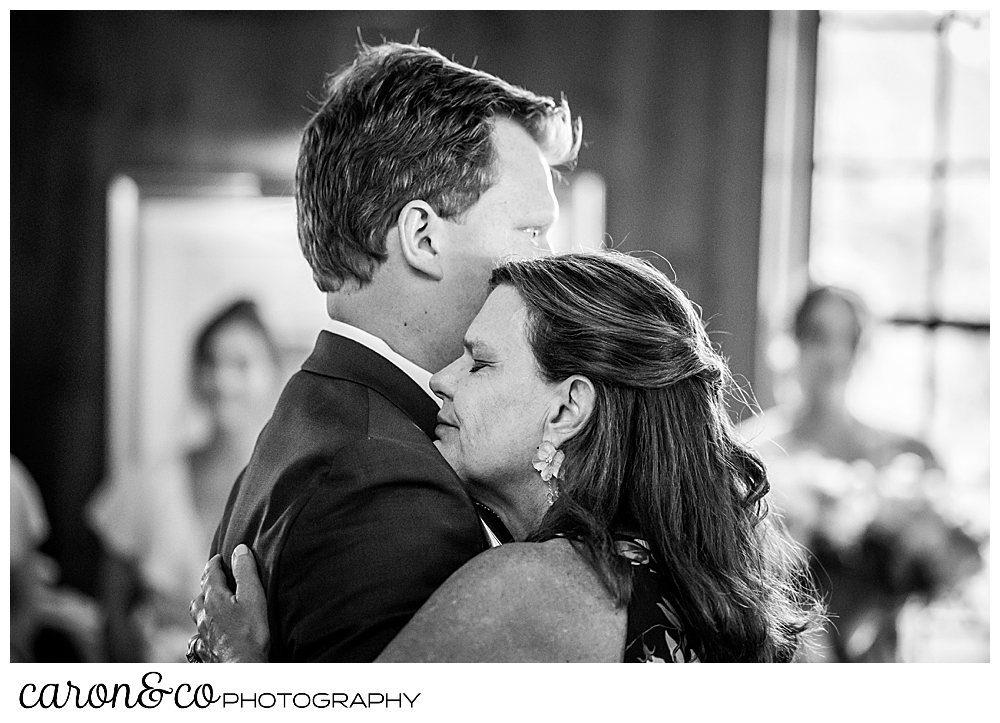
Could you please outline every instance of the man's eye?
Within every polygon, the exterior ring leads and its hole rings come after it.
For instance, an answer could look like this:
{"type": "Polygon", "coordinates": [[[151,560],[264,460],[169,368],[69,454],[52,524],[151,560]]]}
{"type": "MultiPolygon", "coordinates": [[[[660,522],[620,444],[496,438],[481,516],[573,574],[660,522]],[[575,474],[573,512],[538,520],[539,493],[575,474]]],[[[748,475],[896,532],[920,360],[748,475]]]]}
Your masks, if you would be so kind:
{"type": "Polygon", "coordinates": [[[487,366],[487,363],[476,360],[473,360],[473,364],[470,368],[470,373],[475,373],[487,366]]]}
{"type": "Polygon", "coordinates": [[[523,232],[527,235],[532,239],[536,239],[542,235],[542,229],[538,227],[528,227],[523,229],[523,232]]]}

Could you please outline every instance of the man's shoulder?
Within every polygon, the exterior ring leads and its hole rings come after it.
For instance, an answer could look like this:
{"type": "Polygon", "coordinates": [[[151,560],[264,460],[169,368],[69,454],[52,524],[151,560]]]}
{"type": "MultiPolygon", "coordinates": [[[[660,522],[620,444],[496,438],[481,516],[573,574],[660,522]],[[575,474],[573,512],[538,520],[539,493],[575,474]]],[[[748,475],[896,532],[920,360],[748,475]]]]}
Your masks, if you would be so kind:
{"type": "Polygon", "coordinates": [[[244,487],[257,488],[258,503],[270,506],[301,503],[304,498],[330,485],[336,485],[335,494],[350,494],[357,490],[345,486],[347,480],[383,479],[401,476],[441,477],[452,483],[454,475],[431,441],[409,416],[383,395],[360,384],[341,379],[322,378],[318,380],[307,373],[302,377],[293,377],[259,439],[241,482],[244,487]]]}
{"type": "Polygon", "coordinates": [[[335,434],[385,436],[427,440],[437,409],[436,403],[408,378],[396,376],[391,383],[373,384],[362,378],[329,375],[302,368],[289,379],[277,402],[270,426],[280,425],[288,430],[306,427],[320,427],[326,433],[331,427],[335,434]]]}
{"type": "Polygon", "coordinates": [[[355,383],[341,379],[319,378],[306,373],[304,377],[293,376],[276,408],[274,416],[259,437],[257,445],[231,499],[228,525],[237,529],[241,538],[279,540],[300,526],[325,515],[336,516],[361,507],[373,508],[396,488],[418,486],[425,490],[428,505],[449,498],[466,497],[460,482],[431,441],[407,415],[379,393],[355,383]]]}
{"type": "Polygon", "coordinates": [[[342,454],[356,444],[394,449],[401,447],[423,454],[437,454],[432,442],[411,416],[393,399],[360,383],[345,379],[324,377],[300,371],[290,380],[277,404],[273,415],[258,441],[258,447],[280,445],[289,450],[299,449],[313,457],[321,448],[320,457],[329,458],[342,454]]]}

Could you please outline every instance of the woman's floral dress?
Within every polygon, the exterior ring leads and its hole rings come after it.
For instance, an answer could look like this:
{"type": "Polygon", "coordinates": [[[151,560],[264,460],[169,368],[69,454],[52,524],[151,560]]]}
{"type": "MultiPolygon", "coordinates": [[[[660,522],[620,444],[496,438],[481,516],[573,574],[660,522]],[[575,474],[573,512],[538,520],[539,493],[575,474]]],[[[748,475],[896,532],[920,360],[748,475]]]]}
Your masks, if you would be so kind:
{"type": "Polygon", "coordinates": [[[628,617],[624,663],[669,663],[700,662],[691,640],[667,595],[671,587],[666,578],[660,574],[647,541],[632,537],[619,537],[616,541],[619,554],[628,559],[633,567],[633,592],[628,607],[628,617]]]}

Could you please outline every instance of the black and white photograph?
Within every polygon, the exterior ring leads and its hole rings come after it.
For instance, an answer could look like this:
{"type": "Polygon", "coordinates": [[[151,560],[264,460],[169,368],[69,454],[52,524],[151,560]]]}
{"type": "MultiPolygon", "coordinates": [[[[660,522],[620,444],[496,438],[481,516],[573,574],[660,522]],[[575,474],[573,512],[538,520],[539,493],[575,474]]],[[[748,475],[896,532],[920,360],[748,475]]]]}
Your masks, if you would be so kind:
{"type": "MultiPolygon", "coordinates": [[[[990,14],[988,9],[505,10],[192,9],[10,10],[10,663],[7,709],[24,718],[38,708],[211,708],[242,717],[295,709],[380,709],[446,721],[463,709],[431,667],[209,666],[228,663],[793,663],[775,677],[752,665],[738,691],[810,689],[809,707],[847,691],[916,686],[932,705],[877,703],[871,714],[965,710],[953,698],[981,694],[979,667],[952,683],[954,667],[881,666],[866,674],[835,663],[990,663],[990,14]],[[354,681],[314,689],[335,670],[354,681]]],[[[594,666],[495,668],[516,712],[622,715],[635,703],[699,690],[687,713],[704,711],[706,680],[736,680],[741,672],[636,673],[594,666]]],[[[454,695],[490,689],[482,667],[455,666],[454,695]]]]}

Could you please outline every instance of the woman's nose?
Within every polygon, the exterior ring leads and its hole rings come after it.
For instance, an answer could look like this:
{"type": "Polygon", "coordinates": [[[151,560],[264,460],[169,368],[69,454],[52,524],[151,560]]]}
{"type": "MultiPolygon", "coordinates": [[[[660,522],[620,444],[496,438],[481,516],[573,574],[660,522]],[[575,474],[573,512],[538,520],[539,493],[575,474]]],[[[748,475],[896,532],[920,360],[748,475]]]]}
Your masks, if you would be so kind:
{"type": "Polygon", "coordinates": [[[443,400],[451,398],[454,387],[454,372],[460,358],[432,376],[430,382],[431,391],[443,400]]]}

